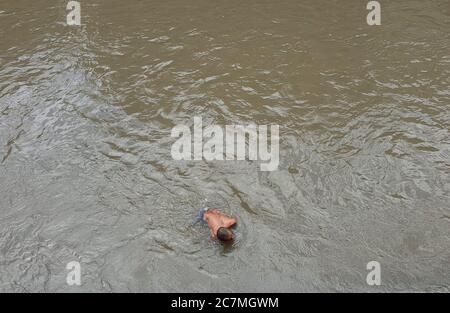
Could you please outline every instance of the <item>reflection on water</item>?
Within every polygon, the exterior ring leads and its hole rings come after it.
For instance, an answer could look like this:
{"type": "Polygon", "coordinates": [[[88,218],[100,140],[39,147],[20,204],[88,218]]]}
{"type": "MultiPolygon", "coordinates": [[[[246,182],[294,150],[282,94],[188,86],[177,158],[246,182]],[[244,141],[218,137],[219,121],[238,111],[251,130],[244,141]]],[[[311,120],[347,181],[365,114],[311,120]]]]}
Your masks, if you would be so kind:
{"type": "Polygon", "coordinates": [[[220,1],[91,1],[82,3],[82,27],[65,27],[66,0],[21,2],[4,0],[0,14],[0,291],[13,291],[372,291],[366,283],[366,264],[373,259],[381,263],[383,284],[377,290],[449,290],[450,234],[450,143],[449,139],[450,9],[447,1],[396,1],[382,4],[382,26],[370,27],[365,23],[367,10],[360,1],[220,1]],[[193,116],[202,116],[204,124],[280,124],[280,164],[276,172],[261,172],[254,162],[172,161],[170,129],[176,124],[191,123],[193,116]],[[238,217],[237,239],[227,247],[209,240],[208,229],[192,222],[205,201],[238,217]],[[82,263],[82,287],[66,286],[66,264],[74,259],[82,263]]]}

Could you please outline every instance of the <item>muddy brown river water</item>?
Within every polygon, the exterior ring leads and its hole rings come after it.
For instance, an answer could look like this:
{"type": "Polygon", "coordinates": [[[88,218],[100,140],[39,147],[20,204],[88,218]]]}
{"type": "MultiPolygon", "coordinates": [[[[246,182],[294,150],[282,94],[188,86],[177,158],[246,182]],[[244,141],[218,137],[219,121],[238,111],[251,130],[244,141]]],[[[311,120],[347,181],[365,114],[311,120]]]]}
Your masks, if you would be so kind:
{"type": "Polygon", "coordinates": [[[381,26],[366,25],[366,1],[285,0],[281,1],[208,1],[204,0],[144,1],[81,1],[81,26],[66,26],[66,1],[0,1],[0,291],[28,292],[115,291],[221,292],[324,291],[450,291],[450,4],[448,0],[420,1],[415,0],[381,1],[381,26]],[[175,161],[171,155],[171,129],[178,124],[192,125],[194,116],[202,116],[203,124],[280,125],[279,165],[277,171],[261,171],[257,161],[175,161]],[[206,205],[217,207],[238,218],[235,242],[226,246],[210,240],[207,227],[193,223],[198,210],[206,205]],[[82,286],[68,286],[66,264],[72,261],[80,262],[82,286]],[[369,286],[366,282],[368,261],[381,263],[381,286],[369,286]]]}

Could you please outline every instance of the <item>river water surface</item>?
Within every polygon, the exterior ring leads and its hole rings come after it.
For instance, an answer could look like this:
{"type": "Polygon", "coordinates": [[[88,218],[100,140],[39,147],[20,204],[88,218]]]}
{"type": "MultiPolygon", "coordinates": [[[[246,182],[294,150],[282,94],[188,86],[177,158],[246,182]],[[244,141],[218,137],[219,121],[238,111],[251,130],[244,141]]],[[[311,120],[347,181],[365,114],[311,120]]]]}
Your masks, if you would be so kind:
{"type": "Polygon", "coordinates": [[[32,1],[2,0],[0,4],[0,291],[32,292],[109,291],[227,292],[234,291],[450,291],[450,5],[448,0],[382,1],[382,26],[367,26],[365,1],[335,1],[331,0],[235,1],[178,0],[170,1],[81,1],[81,26],[66,26],[66,1],[32,1]],[[171,128],[179,124],[192,125],[194,115],[203,117],[203,124],[280,125],[280,163],[277,171],[263,172],[253,161],[174,161],[171,156],[171,128]],[[198,210],[205,205],[217,207],[238,218],[237,238],[230,246],[211,241],[206,226],[193,223],[198,210]],[[66,264],[73,261],[81,262],[82,286],[68,286],[66,264]],[[366,284],[367,262],[378,261],[381,266],[381,286],[375,287],[366,284]]]}

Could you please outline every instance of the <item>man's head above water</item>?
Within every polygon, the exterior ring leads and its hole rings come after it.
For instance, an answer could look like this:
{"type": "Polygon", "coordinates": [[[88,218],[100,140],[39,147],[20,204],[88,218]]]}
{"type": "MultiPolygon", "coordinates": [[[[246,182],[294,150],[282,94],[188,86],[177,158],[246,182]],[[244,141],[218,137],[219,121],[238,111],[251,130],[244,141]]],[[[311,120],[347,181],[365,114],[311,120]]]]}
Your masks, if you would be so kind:
{"type": "Polygon", "coordinates": [[[217,238],[222,241],[229,241],[233,239],[234,237],[234,236],[233,232],[229,229],[224,227],[220,227],[217,232],[217,238]]]}
{"type": "Polygon", "coordinates": [[[236,219],[228,216],[222,213],[216,209],[207,209],[202,212],[202,218],[208,225],[210,229],[212,237],[224,241],[228,241],[233,239],[234,235],[230,228],[236,224],[236,219]]]}

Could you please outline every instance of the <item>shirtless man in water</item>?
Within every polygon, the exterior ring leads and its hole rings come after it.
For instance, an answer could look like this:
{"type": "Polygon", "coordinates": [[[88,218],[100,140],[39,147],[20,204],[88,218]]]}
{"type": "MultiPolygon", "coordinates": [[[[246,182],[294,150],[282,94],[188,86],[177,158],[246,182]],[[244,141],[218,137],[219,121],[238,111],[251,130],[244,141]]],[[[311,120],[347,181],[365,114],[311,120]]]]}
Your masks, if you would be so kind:
{"type": "Polygon", "coordinates": [[[236,224],[236,219],[228,216],[215,209],[203,209],[200,218],[207,223],[210,229],[213,239],[217,238],[223,241],[228,241],[234,239],[234,234],[230,228],[236,224]]]}

